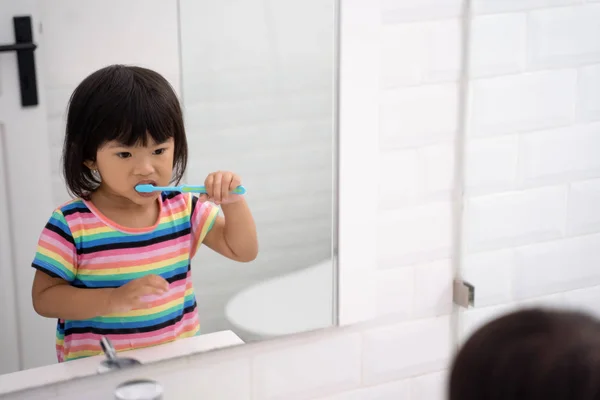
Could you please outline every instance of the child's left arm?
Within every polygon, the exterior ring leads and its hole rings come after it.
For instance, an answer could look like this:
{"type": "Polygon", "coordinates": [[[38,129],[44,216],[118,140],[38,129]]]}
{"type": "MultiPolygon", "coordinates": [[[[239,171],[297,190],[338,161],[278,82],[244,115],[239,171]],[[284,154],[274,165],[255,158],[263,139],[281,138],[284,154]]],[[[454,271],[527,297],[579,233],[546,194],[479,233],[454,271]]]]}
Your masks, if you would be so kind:
{"type": "Polygon", "coordinates": [[[205,185],[208,194],[207,199],[220,206],[225,217],[218,216],[203,242],[208,247],[226,257],[236,261],[245,262],[253,261],[258,253],[258,245],[256,227],[252,214],[243,196],[233,195],[229,192],[241,184],[241,179],[236,175],[230,172],[213,172],[206,178],[205,185]]]}

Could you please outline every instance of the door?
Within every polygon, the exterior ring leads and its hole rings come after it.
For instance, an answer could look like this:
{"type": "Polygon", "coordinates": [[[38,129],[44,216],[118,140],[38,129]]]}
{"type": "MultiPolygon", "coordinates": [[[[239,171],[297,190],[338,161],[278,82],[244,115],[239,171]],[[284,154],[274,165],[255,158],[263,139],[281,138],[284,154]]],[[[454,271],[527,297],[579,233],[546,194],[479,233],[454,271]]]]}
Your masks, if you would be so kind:
{"type": "Polygon", "coordinates": [[[55,363],[54,336],[55,321],[41,317],[34,312],[31,299],[31,287],[34,271],[31,265],[40,232],[53,209],[51,190],[50,156],[42,78],[40,74],[42,59],[39,48],[44,47],[38,32],[39,20],[37,0],[0,0],[0,46],[15,44],[13,16],[30,16],[32,20],[33,41],[38,47],[34,52],[38,105],[22,106],[17,55],[15,51],[0,51],[0,320],[5,325],[0,331],[0,373],[55,363]]]}

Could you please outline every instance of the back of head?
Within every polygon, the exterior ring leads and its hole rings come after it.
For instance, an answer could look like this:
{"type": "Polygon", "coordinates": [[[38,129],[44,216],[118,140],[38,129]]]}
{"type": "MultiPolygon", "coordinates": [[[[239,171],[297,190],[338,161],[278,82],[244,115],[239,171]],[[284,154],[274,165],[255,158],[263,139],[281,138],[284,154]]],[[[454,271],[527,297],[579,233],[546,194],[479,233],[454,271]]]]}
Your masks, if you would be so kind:
{"type": "Polygon", "coordinates": [[[600,322],[588,315],[576,312],[534,309],[519,311],[503,316],[484,325],[468,339],[455,358],[451,369],[449,385],[449,400],[600,400],[600,322]]]}

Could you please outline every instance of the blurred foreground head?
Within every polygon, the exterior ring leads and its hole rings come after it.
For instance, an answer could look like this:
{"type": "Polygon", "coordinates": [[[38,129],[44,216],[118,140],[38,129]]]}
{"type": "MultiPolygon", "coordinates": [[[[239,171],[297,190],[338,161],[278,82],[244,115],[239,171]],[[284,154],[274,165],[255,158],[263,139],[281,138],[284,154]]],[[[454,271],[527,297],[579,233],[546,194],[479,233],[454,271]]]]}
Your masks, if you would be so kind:
{"type": "Polygon", "coordinates": [[[600,322],[589,315],[577,312],[534,309],[528,309],[511,313],[493,320],[477,330],[465,343],[453,361],[449,383],[449,400],[600,400],[600,322]]]}

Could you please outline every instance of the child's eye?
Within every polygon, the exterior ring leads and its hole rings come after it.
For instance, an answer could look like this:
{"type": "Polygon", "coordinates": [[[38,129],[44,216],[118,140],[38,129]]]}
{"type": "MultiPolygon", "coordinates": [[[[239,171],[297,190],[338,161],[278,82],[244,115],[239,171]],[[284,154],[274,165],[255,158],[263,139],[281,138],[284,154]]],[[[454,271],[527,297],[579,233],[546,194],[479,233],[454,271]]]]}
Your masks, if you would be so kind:
{"type": "Polygon", "coordinates": [[[162,148],[160,149],[158,149],[154,151],[155,156],[156,155],[160,155],[164,153],[166,149],[162,148]]]}
{"type": "Polygon", "coordinates": [[[127,158],[131,157],[131,153],[127,152],[121,152],[116,154],[120,158],[127,158]]]}

